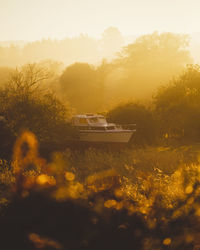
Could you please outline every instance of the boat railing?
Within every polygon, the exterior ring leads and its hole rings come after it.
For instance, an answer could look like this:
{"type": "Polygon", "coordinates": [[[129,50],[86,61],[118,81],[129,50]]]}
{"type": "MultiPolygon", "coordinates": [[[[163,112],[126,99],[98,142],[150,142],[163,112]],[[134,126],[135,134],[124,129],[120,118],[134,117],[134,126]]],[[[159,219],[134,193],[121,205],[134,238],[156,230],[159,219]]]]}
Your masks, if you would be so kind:
{"type": "Polygon", "coordinates": [[[136,124],[116,124],[117,127],[130,130],[136,130],[136,124]]]}
{"type": "Polygon", "coordinates": [[[136,124],[122,124],[108,123],[107,125],[109,126],[93,126],[95,125],[91,126],[90,124],[85,125],[75,124],[77,125],[73,124],[72,125],[73,127],[79,130],[107,130],[118,129],[122,130],[120,129],[131,130],[136,131],[136,124]]]}

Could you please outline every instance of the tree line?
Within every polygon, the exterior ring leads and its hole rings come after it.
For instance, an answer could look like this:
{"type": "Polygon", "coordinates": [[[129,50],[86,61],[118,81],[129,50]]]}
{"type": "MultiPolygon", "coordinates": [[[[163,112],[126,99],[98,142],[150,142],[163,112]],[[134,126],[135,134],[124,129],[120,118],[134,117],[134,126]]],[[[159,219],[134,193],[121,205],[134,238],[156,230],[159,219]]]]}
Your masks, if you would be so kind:
{"type": "Polygon", "coordinates": [[[91,37],[86,34],[81,34],[76,37],[67,37],[61,40],[45,39],[39,41],[27,42],[13,42],[9,42],[6,45],[5,42],[0,42],[0,66],[14,67],[28,63],[39,62],[43,60],[47,60],[51,58],[52,60],[61,62],[65,65],[69,65],[77,61],[84,62],[92,63],[96,63],[100,61],[105,57],[111,59],[115,54],[124,44],[124,39],[120,31],[115,27],[110,27],[105,29],[100,38],[96,39],[91,37]]]}
{"type": "Polygon", "coordinates": [[[125,124],[132,123],[137,123],[137,133],[132,143],[144,144],[167,143],[189,143],[198,142],[200,138],[200,122],[198,118],[200,102],[200,66],[191,64],[192,60],[187,49],[188,36],[166,33],[160,34],[155,33],[141,37],[133,43],[123,48],[116,59],[110,62],[104,60],[98,67],[87,63],[76,63],[68,66],[59,74],[59,63],[52,61],[48,61],[32,64],[27,64],[18,69],[0,67],[1,82],[0,97],[0,114],[6,121],[1,120],[3,142],[11,141],[7,132],[12,132],[13,138],[17,137],[26,128],[36,134],[40,142],[44,144],[53,140],[64,143],[73,132],[68,123],[73,113],[98,112],[105,114],[109,121],[125,124]],[[109,106],[113,99],[115,106],[109,106]],[[119,103],[119,98],[126,100],[119,103]]]}

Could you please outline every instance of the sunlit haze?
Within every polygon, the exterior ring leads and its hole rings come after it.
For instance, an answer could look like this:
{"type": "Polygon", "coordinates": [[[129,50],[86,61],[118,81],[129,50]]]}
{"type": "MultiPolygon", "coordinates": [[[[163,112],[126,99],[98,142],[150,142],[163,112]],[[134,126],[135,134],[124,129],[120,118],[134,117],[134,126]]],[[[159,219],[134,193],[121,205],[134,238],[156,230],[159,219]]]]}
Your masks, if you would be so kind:
{"type": "Polygon", "coordinates": [[[200,0],[122,0],[48,0],[0,0],[0,27],[1,33],[0,40],[39,40],[43,38],[60,39],[71,36],[77,36],[81,33],[98,38],[106,28],[110,26],[118,27],[124,36],[139,35],[145,33],[150,33],[156,30],[162,32],[166,31],[184,33],[193,33],[199,31],[200,15],[199,16],[200,0]]]}
{"type": "Polygon", "coordinates": [[[167,83],[182,73],[188,64],[200,63],[200,17],[199,13],[200,1],[193,0],[136,0],[32,0],[0,0],[0,87],[8,82],[14,68],[23,67],[22,72],[37,71],[38,66],[42,71],[47,70],[52,77],[46,81],[46,87],[55,91],[64,102],[69,104],[79,112],[94,112],[101,111],[124,100],[141,99],[150,99],[155,91],[162,85],[167,83]],[[83,103],[82,96],[87,96],[87,102],[83,103]]]}
{"type": "Polygon", "coordinates": [[[0,0],[0,237],[0,250],[46,249],[113,250],[200,249],[200,0],[0,0]]]}

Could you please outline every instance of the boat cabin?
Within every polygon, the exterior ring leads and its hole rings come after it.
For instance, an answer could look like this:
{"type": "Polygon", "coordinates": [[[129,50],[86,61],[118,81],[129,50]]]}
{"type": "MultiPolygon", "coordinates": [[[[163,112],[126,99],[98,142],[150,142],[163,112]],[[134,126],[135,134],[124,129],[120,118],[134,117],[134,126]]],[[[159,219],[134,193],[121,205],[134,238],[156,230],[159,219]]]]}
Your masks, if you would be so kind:
{"type": "Polygon", "coordinates": [[[135,131],[135,129],[133,130],[123,129],[122,126],[117,125],[113,123],[108,123],[105,118],[104,116],[95,114],[88,114],[84,115],[77,115],[73,117],[72,122],[72,126],[77,129],[79,133],[79,137],[78,141],[80,142],[101,143],[127,143],[130,139],[135,131]]]}
{"type": "Polygon", "coordinates": [[[73,117],[72,122],[73,126],[74,126],[80,130],[114,130],[116,127],[116,125],[111,123],[107,123],[107,122],[104,116],[100,115],[92,114],[88,114],[84,115],[77,115],[73,117]]]}

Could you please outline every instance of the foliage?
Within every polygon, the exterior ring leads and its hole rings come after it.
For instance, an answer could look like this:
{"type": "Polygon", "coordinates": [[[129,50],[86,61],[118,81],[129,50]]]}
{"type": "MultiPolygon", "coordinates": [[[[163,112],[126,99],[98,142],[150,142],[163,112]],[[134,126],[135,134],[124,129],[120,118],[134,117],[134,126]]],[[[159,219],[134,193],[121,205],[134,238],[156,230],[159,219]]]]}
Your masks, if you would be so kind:
{"type": "MultiPolygon", "coordinates": [[[[17,160],[20,167],[15,172],[15,181],[8,182],[13,193],[8,207],[4,207],[0,219],[0,232],[2,236],[1,244],[6,249],[11,249],[15,246],[25,249],[49,248],[58,249],[74,248],[91,250],[106,249],[136,249],[140,250],[159,249],[192,249],[199,245],[199,230],[200,202],[199,198],[200,192],[200,181],[199,162],[185,164],[178,159],[174,161],[173,171],[167,174],[159,168],[168,159],[178,156],[177,151],[171,151],[167,148],[154,149],[157,155],[166,155],[161,157],[150,171],[142,167],[154,161],[154,151],[149,155],[149,149],[141,154],[137,152],[121,152],[120,157],[118,153],[111,155],[107,152],[102,153],[89,150],[82,156],[82,160],[74,157],[76,170],[72,173],[69,162],[73,158],[68,150],[63,160],[61,154],[57,154],[52,162],[46,164],[44,160],[40,172],[34,174],[31,172],[23,174],[27,163],[26,159],[35,164],[42,160],[36,153],[32,158],[32,152],[37,144],[30,144],[30,151],[25,155],[16,153],[22,150],[20,141],[27,135],[23,134],[16,142],[14,164],[17,160]],[[77,178],[78,172],[84,170],[79,168],[80,163],[90,171],[81,179],[77,178]],[[142,162],[146,154],[146,160],[137,167],[136,156],[142,162]],[[101,164],[108,164],[102,172],[101,164]],[[92,164],[99,168],[92,169],[92,164]],[[16,222],[19,227],[16,231],[16,222]],[[129,154],[129,162],[126,161],[129,154]]],[[[0,181],[3,180],[4,169],[0,174],[0,181]]],[[[33,134],[26,138],[37,140],[33,134]]],[[[1,206],[5,202],[1,199],[1,206]]],[[[2,166],[6,165],[3,161],[2,166]]]]}
{"type": "Polygon", "coordinates": [[[104,31],[102,35],[102,42],[101,40],[102,46],[102,51],[105,57],[109,59],[113,57],[116,53],[117,52],[121,49],[124,43],[124,39],[121,33],[118,29],[119,28],[114,27],[110,27],[105,30],[104,31]]]}
{"type": "Polygon", "coordinates": [[[10,76],[10,74],[12,74],[14,70],[13,68],[5,67],[0,67],[0,86],[2,86],[8,83],[10,76]]]}
{"type": "Polygon", "coordinates": [[[175,139],[180,141],[191,142],[199,141],[200,137],[199,130],[200,132],[200,121],[198,118],[200,115],[199,111],[200,109],[200,67],[197,65],[189,65],[186,69],[184,73],[177,78],[168,85],[160,88],[154,98],[155,106],[155,111],[157,118],[160,122],[160,128],[161,136],[167,136],[168,139],[171,140],[175,139]]]}
{"type": "MultiPolygon", "coordinates": [[[[53,75],[48,81],[48,86],[57,90],[60,86],[60,93],[64,100],[70,101],[72,105],[80,112],[88,112],[101,111],[107,105],[122,99],[132,98],[149,97],[155,89],[164,82],[168,82],[172,77],[180,73],[187,63],[193,63],[188,50],[189,39],[187,35],[183,35],[171,33],[154,33],[139,37],[132,43],[122,48],[123,44],[123,37],[116,27],[110,27],[104,31],[100,40],[96,40],[91,38],[86,35],[80,35],[80,37],[69,38],[59,41],[53,41],[50,39],[26,44],[22,47],[13,46],[0,48],[0,65],[5,66],[14,66],[29,62],[38,62],[43,61],[40,67],[47,66],[53,75]],[[60,78],[61,70],[61,62],[68,66],[60,78]],[[95,65],[105,58],[109,59],[107,63],[99,66],[95,65]],[[87,96],[88,101],[81,104],[82,97],[81,92],[87,96]],[[113,59],[114,54],[118,52],[118,57],[113,59]],[[78,61],[82,63],[73,63],[78,61]]],[[[0,72],[2,83],[7,76],[6,70],[2,68],[0,72]]]]}
{"type": "Polygon", "coordinates": [[[80,112],[87,112],[96,111],[102,104],[103,87],[99,77],[99,72],[95,68],[90,65],[86,63],[76,63],[66,68],[62,75],[61,74],[60,81],[61,91],[65,97],[71,104],[75,108],[80,112]]]}
{"type": "Polygon", "coordinates": [[[124,98],[143,97],[149,96],[161,83],[169,81],[173,76],[179,74],[184,69],[185,65],[192,62],[188,49],[188,36],[170,33],[160,33],[154,32],[154,33],[138,37],[134,42],[124,47],[119,54],[119,57],[115,61],[115,74],[119,71],[121,72],[121,76],[119,75],[118,79],[115,79],[115,85],[118,90],[117,95],[124,98]]]}
{"type": "Polygon", "coordinates": [[[58,40],[50,39],[43,39],[39,41],[25,42],[19,42],[11,41],[6,44],[0,43],[0,66],[4,66],[15,67],[19,65],[36,62],[38,63],[42,61],[50,59],[64,63],[64,65],[69,65],[77,61],[92,63],[96,63],[104,58],[112,56],[116,53],[123,44],[123,39],[121,34],[117,28],[113,27],[108,27],[103,33],[101,39],[95,39],[91,37],[86,34],[80,34],[79,36],[71,37],[67,37],[63,39],[58,40]]]}
{"type": "Polygon", "coordinates": [[[64,140],[65,136],[64,131],[67,133],[67,129],[66,120],[70,115],[70,110],[64,105],[61,102],[54,94],[48,91],[44,90],[41,85],[43,81],[48,79],[49,72],[35,64],[30,64],[25,66],[20,69],[16,69],[11,78],[8,84],[3,87],[0,91],[0,110],[1,114],[5,117],[10,128],[14,133],[15,135],[19,135],[23,130],[30,130],[35,133],[38,137],[40,141],[44,141],[49,140],[61,133],[64,140]]]}
{"type": "Polygon", "coordinates": [[[127,102],[129,103],[122,104],[117,106],[108,112],[107,117],[109,121],[120,124],[136,124],[136,128],[137,130],[136,135],[133,139],[134,143],[143,144],[147,143],[148,144],[154,143],[156,140],[156,123],[152,112],[149,108],[145,107],[145,105],[134,102],[127,102]]]}

